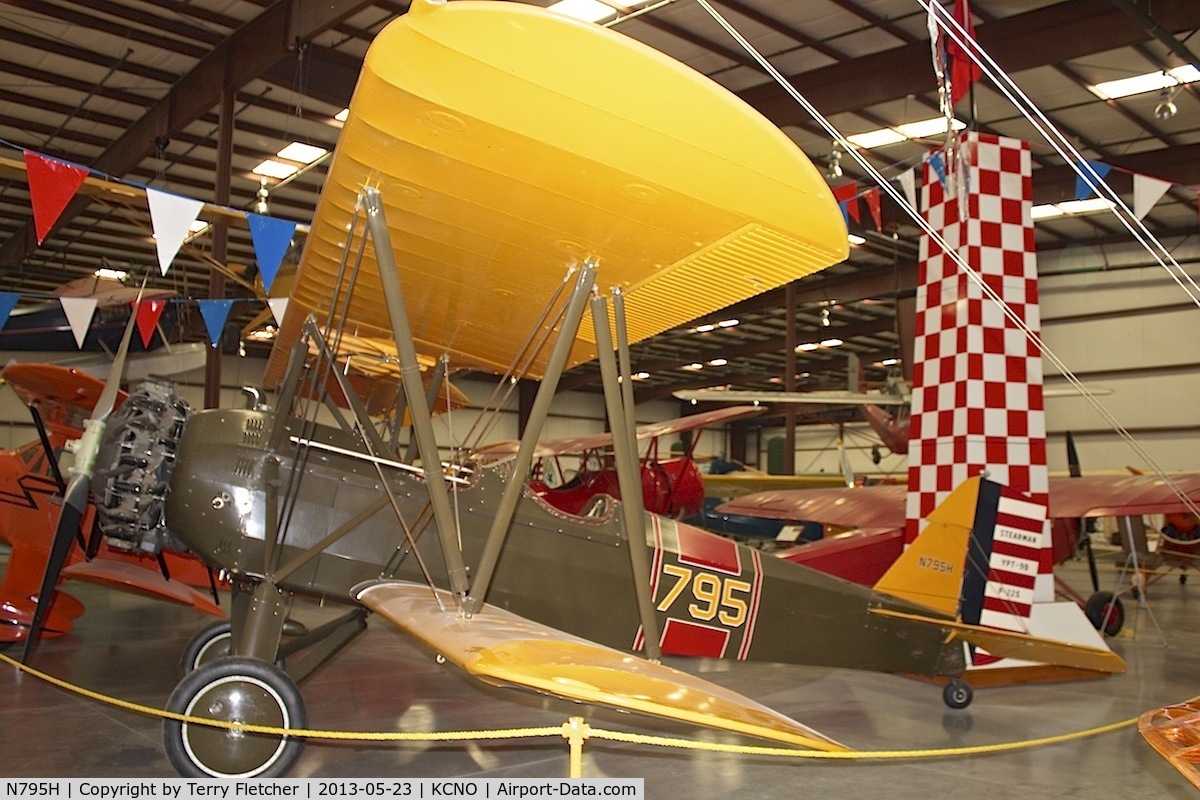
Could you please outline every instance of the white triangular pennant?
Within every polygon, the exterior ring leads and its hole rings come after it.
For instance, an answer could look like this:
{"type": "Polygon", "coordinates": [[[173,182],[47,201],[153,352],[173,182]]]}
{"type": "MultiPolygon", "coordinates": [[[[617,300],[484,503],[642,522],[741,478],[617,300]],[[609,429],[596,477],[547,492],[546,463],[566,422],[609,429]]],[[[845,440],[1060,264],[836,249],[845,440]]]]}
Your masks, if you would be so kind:
{"type": "Polygon", "coordinates": [[[1172,183],[1141,174],[1134,174],[1133,178],[1134,200],[1134,212],[1136,217],[1139,221],[1144,218],[1158,201],[1173,184],[1172,183]]]}
{"type": "Polygon", "coordinates": [[[899,175],[897,179],[900,184],[908,202],[913,209],[918,209],[915,182],[915,166],[899,175]]]}
{"type": "Polygon", "coordinates": [[[190,226],[197,218],[204,205],[201,201],[147,188],[147,195],[161,273],[165,276],[189,231],[190,226]]]}
{"type": "Polygon", "coordinates": [[[76,340],[78,348],[82,349],[85,339],[90,328],[91,321],[98,302],[96,298],[61,297],[60,302],[76,340]]]}
{"type": "Polygon", "coordinates": [[[281,325],[285,314],[289,299],[286,297],[280,297],[278,298],[268,298],[267,302],[271,310],[277,324],[281,325]]]}

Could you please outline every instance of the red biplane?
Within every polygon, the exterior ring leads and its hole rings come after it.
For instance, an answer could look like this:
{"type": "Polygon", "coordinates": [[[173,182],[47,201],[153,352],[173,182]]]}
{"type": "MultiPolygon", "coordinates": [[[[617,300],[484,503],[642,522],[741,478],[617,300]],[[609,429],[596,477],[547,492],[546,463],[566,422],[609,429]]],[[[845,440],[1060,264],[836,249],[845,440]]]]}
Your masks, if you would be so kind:
{"type": "MultiPolygon", "coordinates": [[[[3,379],[29,407],[40,437],[14,449],[0,451],[0,539],[11,548],[0,586],[0,642],[20,641],[27,638],[60,509],[60,497],[66,484],[58,466],[58,455],[82,433],[83,420],[95,404],[103,388],[102,382],[74,369],[50,365],[14,364],[3,369],[3,379]]],[[[73,548],[62,578],[95,582],[179,603],[216,615],[225,616],[214,600],[191,587],[213,587],[208,569],[193,557],[165,551],[158,557],[120,550],[97,538],[92,559],[86,559],[82,532],[79,537],[81,547],[73,548]]],[[[82,603],[57,590],[41,636],[51,637],[69,632],[73,619],[84,613],[82,603]]],[[[91,532],[95,516],[95,506],[89,502],[79,530],[91,532]]]]}
{"type": "MultiPolygon", "coordinates": [[[[686,432],[759,414],[765,409],[753,406],[733,406],[707,412],[640,426],[636,430],[637,441],[650,441],[639,463],[644,506],[647,512],[678,519],[692,516],[701,510],[705,496],[703,479],[693,455],[700,437],[693,437],[683,454],[660,459],[659,442],[662,437],[686,432]]],[[[540,441],[533,455],[537,458],[528,483],[530,489],[553,507],[570,514],[586,515],[586,510],[602,496],[621,497],[612,449],[612,433],[540,441]],[[578,456],[579,468],[563,467],[562,456],[578,456]]],[[[484,449],[481,454],[488,464],[516,455],[518,442],[504,442],[484,449]]]]}

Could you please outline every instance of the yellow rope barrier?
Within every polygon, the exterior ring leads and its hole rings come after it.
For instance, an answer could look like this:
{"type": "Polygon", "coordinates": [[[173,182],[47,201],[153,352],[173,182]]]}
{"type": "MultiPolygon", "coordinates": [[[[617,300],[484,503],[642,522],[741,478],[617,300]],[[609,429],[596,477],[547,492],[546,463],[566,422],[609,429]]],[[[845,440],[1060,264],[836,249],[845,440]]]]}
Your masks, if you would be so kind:
{"type": "Polygon", "coordinates": [[[779,747],[712,743],[669,737],[613,731],[591,727],[582,718],[574,717],[559,726],[444,732],[349,731],[282,728],[193,717],[114,698],[70,683],[22,664],[0,652],[0,661],[59,688],[93,700],[138,713],[193,724],[271,735],[315,739],[369,741],[468,741],[473,740],[548,737],[566,737],[570,746],[570,777],[582,777],[582,744],[589,738],[684,749],[799,758],[850,760],[883,760],[940,758],[1010,751],[1062,743],[1109,733],[1136,724],[1136,718],[1076,732],[1015,742],[937,749],[830,752],[779,747]]]}

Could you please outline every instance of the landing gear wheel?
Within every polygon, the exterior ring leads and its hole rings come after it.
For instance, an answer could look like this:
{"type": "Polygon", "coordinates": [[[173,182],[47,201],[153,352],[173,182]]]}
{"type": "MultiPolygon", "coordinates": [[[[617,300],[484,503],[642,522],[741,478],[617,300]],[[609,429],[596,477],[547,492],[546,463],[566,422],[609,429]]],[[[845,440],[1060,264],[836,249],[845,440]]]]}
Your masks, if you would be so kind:
{"type": "MultiPolygon", "coordinates": [[[[283,728],[303,728],[306,723],[304,704],[298,689],[290,677],[275,665],[254,658],[224,657],[202,664],[183,678],[172,693],[165,706],[168,711],[189,716],[283,728]]],[[[278,777],[287,773],[301,752],[303,741],[294,737],[260,734],[170,720],[165,720],[163,730],[165,751],[172,765],[182,777],[236,779],[258,777],[278,777]]]]}
{"type": "Polygon", "coordinates": [[[186,645],[180,660],[181,675],[185,676],[202,665],[230,655],[232,638],[231,623],[227,620],[221,620],[207,626],[194,635],[186,645]]]}
{"type": "Polygon", "coordinates": [[[1125,614],[1120,598],[1115,598],[1111,592],[1102,591],[1094,594],[1087,600],[1085,607],[1085,614],[1094,627],[1099,631],[1109,636],[1115,636],[1122,628],[1125,614]]]}
{"type": "Polygon", "coordinates": [[[960,679],[952,679],[943,689],[943,700],[947,706],[953,709],[963,709],[969,706],[973,699],[973,689],[968,683],[960,679]]]}

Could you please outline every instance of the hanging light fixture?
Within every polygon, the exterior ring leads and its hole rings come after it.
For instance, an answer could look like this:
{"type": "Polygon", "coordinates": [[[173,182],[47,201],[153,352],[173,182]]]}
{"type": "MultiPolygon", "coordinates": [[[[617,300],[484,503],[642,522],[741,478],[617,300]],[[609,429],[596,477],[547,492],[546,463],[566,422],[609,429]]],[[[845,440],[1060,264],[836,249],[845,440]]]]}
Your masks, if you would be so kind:
{"type": "Polygon", "coordinates": [[[826,177],[829,179],[835,179],[840,178],[844,175],[840,162],[842,155],[838,142],[833,141],[832,149],[827,166],[826,177]]]}
{"type": "Polygon", "coordinates": [[[260,187],[256,194],[256,200],[254,206],[254,213],[264,216],[269,215],[269,208],[268,204],[269,192],[267,188],[267,180],[265,176],[260,179],[260,187]]]}

